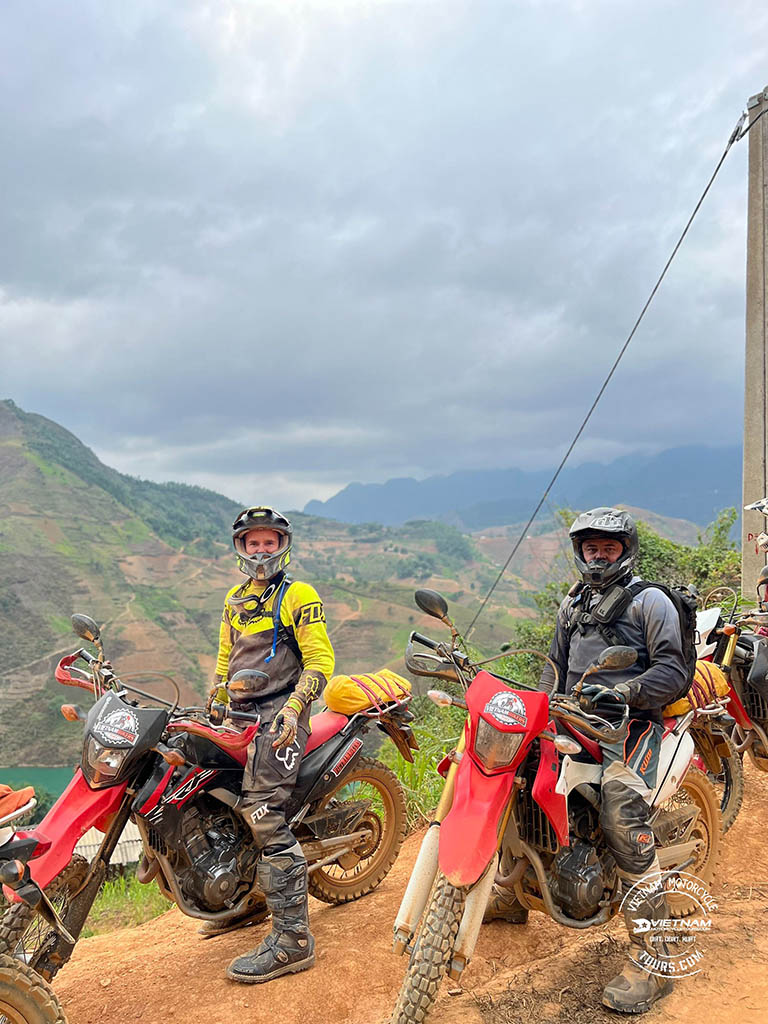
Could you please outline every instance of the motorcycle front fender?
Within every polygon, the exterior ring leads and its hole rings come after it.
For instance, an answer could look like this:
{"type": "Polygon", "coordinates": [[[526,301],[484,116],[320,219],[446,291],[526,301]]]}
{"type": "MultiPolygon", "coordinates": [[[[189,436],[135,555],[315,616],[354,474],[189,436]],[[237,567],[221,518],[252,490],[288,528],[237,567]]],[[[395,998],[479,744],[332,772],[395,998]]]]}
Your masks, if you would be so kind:
{"type": "MultiPolygon", "coordinates": [[[[76,844],[90,828],[95,827],[104,832],[109,826],[111,817],[119,809],[128,786],[128,781],[116,786],[95,791],[89,787],[82,772],[79,768],[67,787],[40,824],[25,834],[37,839],[40,844],[38,851],[29,862],[29,868],[32,879],[44,890],[71,860],[76,844]]],[[[5,886],[3,892],[8,900],[18,902],[18,896],[5,886]]]]}
{"type": "Polygon", "coordinates": [[[452,884],[458,887],[471,886],[480,879],[498,848],[499,834],[514,785],[514,770],[488,777],[478,769],[469,756],[465,755],[458,767],[451,809],[443,820],[440,829],[438,862],[440,869],[452,884]]]}

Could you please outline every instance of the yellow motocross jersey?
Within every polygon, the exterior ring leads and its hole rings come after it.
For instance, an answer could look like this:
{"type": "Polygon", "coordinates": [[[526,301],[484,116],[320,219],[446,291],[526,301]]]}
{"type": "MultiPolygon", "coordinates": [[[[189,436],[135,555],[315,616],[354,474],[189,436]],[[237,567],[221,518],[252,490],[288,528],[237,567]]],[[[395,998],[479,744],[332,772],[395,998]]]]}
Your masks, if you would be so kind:
{"type": "Polygon", "coordinates": [[[322,602],[315,589],[307,583],[287,580],[278,586],[262,605],[259,600],[268,588],[252,580],[232,588],[226,596],[220,629],[216,674],[226,681],[241,669],[256,669],[268,673],[269,679],[259,697],[267,698],[295,686],[302,672],[319,672],[323,677],[322,684],[332,676],[334,665],[334,652],[327,631],[322,602]],[[277,631],[275,627],[276,606],[283,590],[277,631]]]}

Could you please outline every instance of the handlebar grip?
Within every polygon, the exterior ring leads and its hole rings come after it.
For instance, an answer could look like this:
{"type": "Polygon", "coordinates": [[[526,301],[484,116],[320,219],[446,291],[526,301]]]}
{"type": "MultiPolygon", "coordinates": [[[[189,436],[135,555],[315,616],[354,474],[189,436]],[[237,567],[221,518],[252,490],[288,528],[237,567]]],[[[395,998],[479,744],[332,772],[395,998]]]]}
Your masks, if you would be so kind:
{"type": "Polygon", "coordinates": [[[428,637],[417,632],[416,630],[410,633],[410,640],[417,642],[432,650],[437,650],[439,646],[437,642],[432,640],[428,637]]]}
{"type": "Polygon", "coordinates": [[[238,712],[229,710],[227,717],[233,721],[242,721],[260,723],[261,717],[258,713],[238,712]]]}

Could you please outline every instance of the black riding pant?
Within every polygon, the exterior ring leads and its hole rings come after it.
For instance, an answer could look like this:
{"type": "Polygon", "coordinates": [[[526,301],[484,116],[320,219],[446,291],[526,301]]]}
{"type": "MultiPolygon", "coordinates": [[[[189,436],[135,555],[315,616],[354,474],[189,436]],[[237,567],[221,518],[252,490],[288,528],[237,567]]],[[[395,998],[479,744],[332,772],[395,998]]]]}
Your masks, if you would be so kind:
{"type": "Polygon", "coordinates": [[[309,709],[305,709],[300,716],[296,740],[291,745],[277,749],[272,746],[277,734],[269,733],[269,728],[284,701],[284,697],[276,701],[262,703],[256,709],[262,716],[261,729],[248,749],[248,757],[243,780],[241,813],[250,826],[257,848],[262,852],[268,845],[271,853],[287,849],[297,843],[286,821],[285,808],[293,792],[309,734],[309,709]]]}
{"type": "Polygon", "coordinates": [[[601,745],[603,752],[603,767],[600,822],[609,848],[622,874],[636,877],[641,876],[650,869],[655,857],[655,838],[649,823],[652,811],[647,799],[655,787],[658,769],[660,745],[663,732],[662,725],[645,720],[630,718],[628,735],[622,744],[601,745]]]}

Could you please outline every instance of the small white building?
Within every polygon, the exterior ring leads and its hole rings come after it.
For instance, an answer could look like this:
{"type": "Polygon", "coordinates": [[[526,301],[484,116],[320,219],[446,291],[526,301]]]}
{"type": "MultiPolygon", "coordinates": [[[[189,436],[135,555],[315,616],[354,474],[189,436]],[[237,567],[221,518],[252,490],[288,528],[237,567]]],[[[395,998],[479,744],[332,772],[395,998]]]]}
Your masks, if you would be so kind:
{"type": "MultiPolygon", "coordinates": [[[[116,865],[136,864],[142,856],[142,843],[138,827],[130,820],[126,825],[111,859],[110,863],[116,865]]],[[[95,828],[91,828],[83,836],[74,849],[76,853],[84,857],[90,862],[98,851],[104,838],[104,833],[95,828]]]]}

